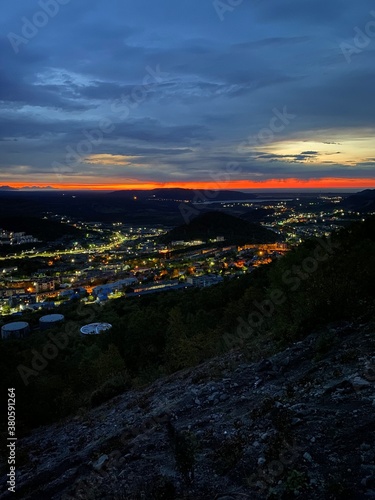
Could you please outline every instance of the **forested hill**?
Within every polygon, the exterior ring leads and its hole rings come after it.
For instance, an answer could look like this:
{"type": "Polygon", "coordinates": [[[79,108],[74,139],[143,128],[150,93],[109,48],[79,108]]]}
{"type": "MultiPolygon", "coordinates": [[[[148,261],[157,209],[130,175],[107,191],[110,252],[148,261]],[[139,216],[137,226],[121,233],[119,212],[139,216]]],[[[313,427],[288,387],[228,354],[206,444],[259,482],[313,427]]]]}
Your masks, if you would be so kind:
{"type": "Polygon", "coordinates": [[[52,221],[37,217],[23,216],[13,216],[0,216],[0,228],[7,231],[18,232],[24,232],[29,235],[31,235],[43,241],[52,241],[67,235],[72,236],[82,237],[83,232],[71,225],[61,223],[57,221],[52,221]]]}
{"type": "Polygon", "coordinates": [[[346,198],[343,202],[343,206],[349,209],[356,210],[366,213],[375,212],[375,189],[368,189],[352,195],[346,198]]]}
{"type": "Polygon", "coordinates": [[[161,238],[161,241],[168,243],[172,241],[183,240],[187,241],[198,240],[207,241],[222,235],[225,239],[226,243],[236,244],[237,243],[273,243],[280,239],[277,234],[257,224],[253,224],[239,218],[220,212],[213,211],[199,215],[193,219],[190,223],[182,225],[173,229],[161,238]]]}

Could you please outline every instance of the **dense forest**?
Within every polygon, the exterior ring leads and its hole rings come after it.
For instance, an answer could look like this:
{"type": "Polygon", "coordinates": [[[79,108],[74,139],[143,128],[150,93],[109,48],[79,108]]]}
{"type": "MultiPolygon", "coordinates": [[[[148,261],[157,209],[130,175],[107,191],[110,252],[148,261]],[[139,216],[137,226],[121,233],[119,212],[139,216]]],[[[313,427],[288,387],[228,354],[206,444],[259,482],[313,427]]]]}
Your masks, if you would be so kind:
{"type": "MultiPolygon", "coordinates": [[[[64,326],[47,332],[34,331],[29,338],[22,340],[0,341],[0,368],[1,390],[17,386],[18,433],[26,432],[33,427],[59,419],[73,413],[82,412],[126,390],[143,386],[160,377],[199,363],[233,348],[243,349],[249,359],[261,358],[331,322],[362,318],[369,323],[374,319],[375,279],[375,219],[371,218],[342,231],[325,240],[309,240],[280,259],[243,277],[233,279],[208,289],[192,289],[181,292],[169,292],[135,298],[125,298],[111,301],[104,306],[85,306],[75,301],[61,308],[66,320],[64,326]],[[101,335],[86,338],[79,335],[79,326],[92,321],[109,321],[113,326],[112,330],[101,335]]],[[[26,318],[32,326],[37,324],[38,313],[26,318]]]]}

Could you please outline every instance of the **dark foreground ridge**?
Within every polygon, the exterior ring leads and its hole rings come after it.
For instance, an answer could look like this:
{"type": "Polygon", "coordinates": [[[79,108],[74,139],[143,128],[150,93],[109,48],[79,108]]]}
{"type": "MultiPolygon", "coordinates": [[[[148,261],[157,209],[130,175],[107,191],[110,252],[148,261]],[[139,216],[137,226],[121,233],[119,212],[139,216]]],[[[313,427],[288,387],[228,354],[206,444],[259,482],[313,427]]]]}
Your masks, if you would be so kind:
{"type": "Polygon", "coordinates": [[[375,371],[375,335],[373,325],[342,323],[328,326],[270,358],[256,363],[249,363],[244,352],[236,351],[157,381],[146,389],[128,392],[85,414],[51,426],[41,428],[17,442],[18,466],[17,494],[2,494],[0,498],[45,499],[212,499],[221,500],[253,498],[354,499],[375,498],[375,371]]]}
{"type": "Polygon", "coordinates": [[[160,241],[167,243],[174,241],[183,240],[187,241],[198,240],[208,241],[219,236],[223,236],[227,244],[256,243],[273,243],[279,240],[280,236],[258,224],[254,224],[237,217],[222,212],[212,211],[197,216],[188,223],[175,228],[170,231],[161,237],[160,241]]]}

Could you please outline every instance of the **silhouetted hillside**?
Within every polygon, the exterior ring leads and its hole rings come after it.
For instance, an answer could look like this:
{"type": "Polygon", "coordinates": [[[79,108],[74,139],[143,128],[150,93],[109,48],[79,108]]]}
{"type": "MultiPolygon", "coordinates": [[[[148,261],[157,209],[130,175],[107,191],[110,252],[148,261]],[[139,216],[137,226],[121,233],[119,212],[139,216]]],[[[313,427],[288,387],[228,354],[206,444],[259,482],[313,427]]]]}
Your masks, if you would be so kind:
{"type": "Polygon", "coordinates": [[[162,237],[162,241],[166,243],[177,240],[183,240],[187,241],[196,240],[201,240],[205,241],[216,238],[218,236],[223,236],[226,242],[234,244],[239,243],[269,243],[277,241],[280,238],[274,233],[259,225],[250,223],[241,219],[221,212],[209,212],[198,216],[189,223],[175,228],[162,237]]]}
{"type": "Polygon", "coordinates": [[[35,217],[7,216],[0,217],[0,228],[8,231],[19,232],[24,232],[42,240],[48,240],[50,241],[68,235],[80,237],[82,235],[82,231],[70,225],[61,223],[56,221],[51,221],[35,217]]]}
{"type": "Polygon", "coordinates": [[[245,212],[241,213],[240,217],[244,220],[251,223],[259,223],[265,221],[267,217],[273,214],[274,214],[275,210],[274,209],[258,208],[252,208],[250,209],[249,209],[245,212]]]}
{"type": "Polygon", "coordinates": [[[122,196],[126,198],[132,199],[136,197],[140,200],[150,200],[154,199],[165,200],[181,201],[197,203],[204,201],[216,201],[239,200],[244,200],[258,198],[257,195],[237,191],[225,190],[213,190],[206,196],[204,191],[200,192],[199,190],[176,188],[157,188],[159,189],[147,190],[124,190],[116,191],[111,194],[114,196],[122,196]]]}
{"type": "Polygon", "coordinates": [[[349,209],[361,211],[366,212],[375,212],[375,189],[368,189],[348,197],[343,201],[343,205],[349,209]]]}

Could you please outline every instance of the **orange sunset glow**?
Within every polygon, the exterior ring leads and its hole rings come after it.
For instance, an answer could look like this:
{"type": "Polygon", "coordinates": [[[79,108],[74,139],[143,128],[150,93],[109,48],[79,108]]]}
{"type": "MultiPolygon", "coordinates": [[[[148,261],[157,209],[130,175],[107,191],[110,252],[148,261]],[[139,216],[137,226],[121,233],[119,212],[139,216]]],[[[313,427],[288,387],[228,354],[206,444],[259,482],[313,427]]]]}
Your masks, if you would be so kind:
{"type": "Polygon", "coordinates": [[[55,189],[66,190],[128,190],[135,189],[144,190],[162,188],[208,189],[232,189],[236,190],[263,189],[315,189],[319,190],[340,189],[344,190],[349,189],[370,189],[375,187],[375,177],[363,179],[353,178],[348,179],[336,178],[326,178],[303,180],[295,178],[277,179],[271,179],[264,181],[239,180],[224,182],[203,181],[195,182],[171,182],[167,183],[147,182],[137,182],[124,184],[115,182],[86,184],[82,183],[52,184],[42,184],[10,183],[9,186],[17,189],[34,186],[41,188],[45,188],[49,186],[55,189]]]}

